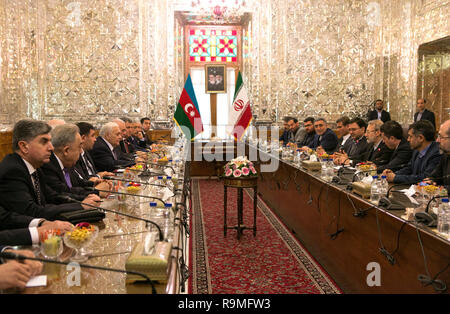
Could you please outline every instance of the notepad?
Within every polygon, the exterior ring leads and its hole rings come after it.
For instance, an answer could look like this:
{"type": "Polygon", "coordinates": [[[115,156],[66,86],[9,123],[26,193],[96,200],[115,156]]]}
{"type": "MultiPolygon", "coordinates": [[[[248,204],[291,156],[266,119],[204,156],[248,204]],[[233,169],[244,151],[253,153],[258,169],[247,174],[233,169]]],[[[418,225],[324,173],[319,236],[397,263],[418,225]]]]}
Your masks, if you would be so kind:
{"type": "Polygon", "coordinates": [[[39,275],[41,276],[36,276],[31,278],[26,285],[26,287],[35,287],[46,286],[47,284],[47,275],[39,275]]]}

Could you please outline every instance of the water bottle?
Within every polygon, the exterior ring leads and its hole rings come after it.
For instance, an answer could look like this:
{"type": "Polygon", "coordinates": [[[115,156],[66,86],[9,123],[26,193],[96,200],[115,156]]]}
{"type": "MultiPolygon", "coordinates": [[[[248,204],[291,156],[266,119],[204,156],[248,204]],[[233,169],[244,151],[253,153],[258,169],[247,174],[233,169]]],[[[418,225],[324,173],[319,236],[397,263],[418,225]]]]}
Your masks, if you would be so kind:
{"type": "Polygon", "coordinates": [[[327,162],[327,182],[331,182],[334,175],[334,168],[333,159],[329,158],[327,162]]]}
{"type": "Polygon", "coordinates": [[[381,176],[379,191],[381,196],[386,196],[389,188],[389,185],[386,176],[382,175],[384,176],[381,176]]]}
{"type": "Polygon", "coordinates": [[[376,205],[378,205],[380,197],[380,192],[378,176],[374,176],[372,177],[373,179],[371,185],[371,189],[370,202],[376,205]]]}
{"type": "Polygon", "coordinates": [[[449,200],[448,198],[444,198],[443,200],[442,198],[441,206],[439,207],[437,224],[437,229],[439,233],[442,233],[448,235],[450,234],[450,215],[449,200]]]}
{"type": "Polygon", "coordinates": [[[163,187],[162,187],[164,184],[163,180],[163,176],[158,176],[156,181],[156,185],[157,184],[161,186],[155,186],[155,196],[161,198],[162,196],[162,191],[163,187]]]}
{"type": "Polygon", "coordinates": [[[301,161],[301,153],[300,149],[297,149],[296,152],[294,159],[294,164],[299,165],[300,165],[301,161]]]}

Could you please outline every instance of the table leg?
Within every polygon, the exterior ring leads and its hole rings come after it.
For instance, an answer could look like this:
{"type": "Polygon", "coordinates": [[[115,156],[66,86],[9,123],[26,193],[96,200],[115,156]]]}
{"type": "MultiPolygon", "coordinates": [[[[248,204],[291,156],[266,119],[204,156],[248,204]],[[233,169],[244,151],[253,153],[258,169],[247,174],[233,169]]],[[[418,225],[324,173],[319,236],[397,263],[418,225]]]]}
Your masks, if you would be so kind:
{"type": "Polygon", "coordinates": [[[256,186],[253,188],[254,192],[254,202],[253,206],[254,212],[253,231],[254,238],[256,235],[256,217],[257,201],[257,188],[256,186]]]}
{"type": "Polygon", "coordinates": [[[237,231],[238,239],[240,239],[241,234],[242,236],[242,231],[241,226],[243,223],[243,190],[242,188],[238,188],[238,205],[238,224],[237,231]]]}
{"type": "Polygon", "coordinates": [[[224,184],[224,237],[226,237],[227,231],[227,188],[224,184]]]}

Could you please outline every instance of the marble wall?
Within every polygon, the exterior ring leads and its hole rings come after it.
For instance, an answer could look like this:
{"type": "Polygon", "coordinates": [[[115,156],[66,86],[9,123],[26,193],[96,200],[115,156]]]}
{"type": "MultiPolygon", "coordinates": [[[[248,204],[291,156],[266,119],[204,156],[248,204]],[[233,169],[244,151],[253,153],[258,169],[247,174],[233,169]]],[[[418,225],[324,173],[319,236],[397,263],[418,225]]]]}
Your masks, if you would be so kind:
{"type": "MultiPolygon", "coordinates": [[[[7,126],[24,117],[43,119],[61,118],[70,121],[86,120],[100,124],[112,117],[127,115],[133,117],[149,116],[155,120],[170,120],[184,83],[183,38],[183,27],[174,12],[190,8],[188,0],[0,0],[0,125],[7,126]]],[[[260,119],[280,120],[282,116],[290,114],[300,117],[308,115],[323,116],[332,121],[342,114],[360,115],[365,113],[374,99],[384,98],[394,118],[404,123],[411,121],[415,108],[418,72],[418,48],[420,44],[450,35],[450,0],[322,0],[246,0],[251,18],[244,30],[244,42],[249,47],[243,61],[244,80],[250,92],[254,114],[260,119]]]]}

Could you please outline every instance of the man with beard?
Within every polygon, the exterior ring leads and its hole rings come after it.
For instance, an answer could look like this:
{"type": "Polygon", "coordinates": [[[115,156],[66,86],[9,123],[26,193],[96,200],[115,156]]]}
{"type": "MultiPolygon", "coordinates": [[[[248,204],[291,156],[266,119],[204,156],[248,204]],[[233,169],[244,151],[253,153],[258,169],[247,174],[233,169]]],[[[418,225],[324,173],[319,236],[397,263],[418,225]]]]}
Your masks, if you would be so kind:
{"type": "Polygon", "coordinates": [[[449,156],[450,152],[450,120],[446,120],[440,127],[437,140],[443,153],[440,163],[432,173],[429,181],[430,183],[432,179],[433,184],[442,185],[449,191],[450,187],[450,160],[449,156]]]}

